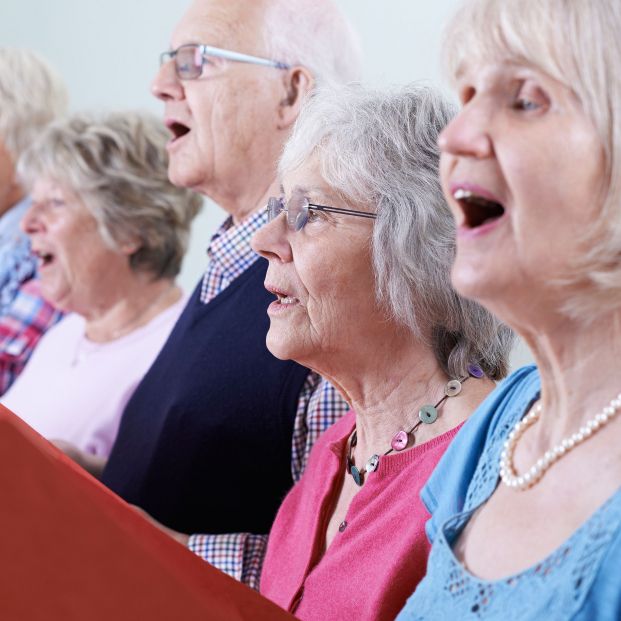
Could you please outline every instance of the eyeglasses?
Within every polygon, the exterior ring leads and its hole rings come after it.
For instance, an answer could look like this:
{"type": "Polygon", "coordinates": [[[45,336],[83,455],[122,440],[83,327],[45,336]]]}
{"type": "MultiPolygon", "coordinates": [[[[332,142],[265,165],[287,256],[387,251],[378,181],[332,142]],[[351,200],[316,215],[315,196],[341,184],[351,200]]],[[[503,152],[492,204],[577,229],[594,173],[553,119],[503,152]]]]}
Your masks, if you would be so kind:
{"type": "Polygon", "coordinates": [[[282,212],[286,212],[287,216],[287,223],[289,228],[294,231],[298,231],[302,230],[309,220],[309,218],[313,212],[324,212],[335,213],[373,219],[377,219],[377,214],[341,208],[327,206],[310,203],[308,199],[301,194],[294,193],[290,199],[285,203],[284,197],[272,197],[268,199],[267,209],[269,223],[279,216],[282,212]]]}
{"type": "Polygon", "coordinates": [[[175,50],[167,51],[160,54],[160,66],[174,59],[177,78],[188,80],[198,78],[202,75],[204,64],[215,69],[223,66],[223,60],[254,64],[281,69],[289,69],[290,65],[285,63],[201,44],[187,44],[179,47],[175,50]]]}

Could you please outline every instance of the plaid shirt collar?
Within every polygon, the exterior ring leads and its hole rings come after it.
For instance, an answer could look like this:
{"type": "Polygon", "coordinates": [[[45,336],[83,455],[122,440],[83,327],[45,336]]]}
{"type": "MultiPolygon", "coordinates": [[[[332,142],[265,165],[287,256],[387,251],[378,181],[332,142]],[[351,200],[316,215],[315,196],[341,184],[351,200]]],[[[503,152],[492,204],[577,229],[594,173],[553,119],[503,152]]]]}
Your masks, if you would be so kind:
{"type": "Polygon", "coordinates": [[[250,243],[252,237],[267,221],[267,213],[265,209],[260,209],[239,224],[235,226],[231,217],[227,218],[212,237],[207,252],[209,264],[203,280],[201,299],[205,304],[245,271],[259,259],[259,255],[252,250],[250,243]]]}

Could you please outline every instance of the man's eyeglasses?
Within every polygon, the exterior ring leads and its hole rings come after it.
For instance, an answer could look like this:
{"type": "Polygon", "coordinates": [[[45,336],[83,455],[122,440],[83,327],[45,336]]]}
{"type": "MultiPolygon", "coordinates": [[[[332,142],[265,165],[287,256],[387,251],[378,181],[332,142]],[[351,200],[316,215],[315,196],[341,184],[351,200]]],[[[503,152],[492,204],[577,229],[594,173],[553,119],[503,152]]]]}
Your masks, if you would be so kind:
{"type": "Polygon", "coordinates": [[[287,216],[287,223],[289,228],[294,231],[299,231],[304,228],[313,212],[328,212],[373,219],[377,219],[377,214],[341,208],[327,206],[310,203],[308,199],[302,195],[295,193],[287,202],[281,197],[272,197],[268,199],[267,211],[269,223],[279,216],[282,212],[286,212],[287,216]]]}
{"type": "Polygon", "coordinates": [[[281,69],[289,69],[291,65],[281,62],[200,44],[186,44],[174,50],[163,52],[160,56],[160,65],[175,60],[175,69],[177,77],[181,79],[195,79],[201,76],[205,64],[216,68],[222,65],[222,60],[254,64],[281,69]]]}

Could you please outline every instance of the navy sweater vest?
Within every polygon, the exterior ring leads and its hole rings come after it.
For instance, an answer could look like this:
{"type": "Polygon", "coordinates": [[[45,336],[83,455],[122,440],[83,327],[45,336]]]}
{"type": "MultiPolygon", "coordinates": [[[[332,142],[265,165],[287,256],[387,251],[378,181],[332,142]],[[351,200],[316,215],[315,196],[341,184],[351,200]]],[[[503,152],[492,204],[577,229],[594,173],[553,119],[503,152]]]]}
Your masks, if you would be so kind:
{"type": "Polygon", "coordinates": [[[162,350],[125,408],[117,438],[102,478],[103,482],[126,500],[141,507],[157,520],[175,530],[186,533],[268,532],[282,499],[292,485],[291,466],[292,433],[299,395],[309,371],[295,362],[277,360],[266,348],[265,339],[269,324],[266,308],[274,298],[263,286],[267,262],[261,258],[207,305],[200,303],[200,283],[162,350]]]}

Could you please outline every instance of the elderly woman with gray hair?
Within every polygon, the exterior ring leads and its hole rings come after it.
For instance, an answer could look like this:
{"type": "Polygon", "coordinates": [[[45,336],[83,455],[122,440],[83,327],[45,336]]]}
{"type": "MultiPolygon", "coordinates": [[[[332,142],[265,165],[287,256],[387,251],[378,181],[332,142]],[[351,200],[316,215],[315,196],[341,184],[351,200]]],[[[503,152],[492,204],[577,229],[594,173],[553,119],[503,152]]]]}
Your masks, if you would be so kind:
{"type": "Polygon", "coordinates": [[[160,350],[184,305],[184,296],[175,282],[187,244],[190,225],[202,202],[199,196],[170,184],[167,177],[166,131],[160,121],[139,113],[116,113],[100,119],[79,116],[50,126],[19,161],[20,174],[32,188],[32,203],[21,221],[38,259],[43,296],[69,315],[45,334],[20,377],[2,399],[2,403],[49,439],[57,440],[71,454],[96,471],[99,461],[107,457],[114,441],[124,405],[160,350]]]}
{"type": "Polygon", "coordinates": [[[411,87],[387,95],[349,86],[346,90],[326,91],[312,98],[301,116],[280,163],[283,197],[269,199],[269,223],[254,236],[253,247],[269,261],[265,285],[277,297],[268,310],[271,322],[266,344],[278,358],[291,358],[316,370],[335,384],[351,406],[351,411],[324,434],[312,451],[305,474],[284,501],[271,532],[261,582],[261,592],[302,619],[393,619],[424,573],[429,549],[424,528],[428,515],[417,495],[462,423],[505,374],[512,334],[484,309],[459,297],[450,286],[450,268],[454,252],[454,224],[439,184],[437,136],[452,116],[452,108],[431,88],[411,87]]]}

